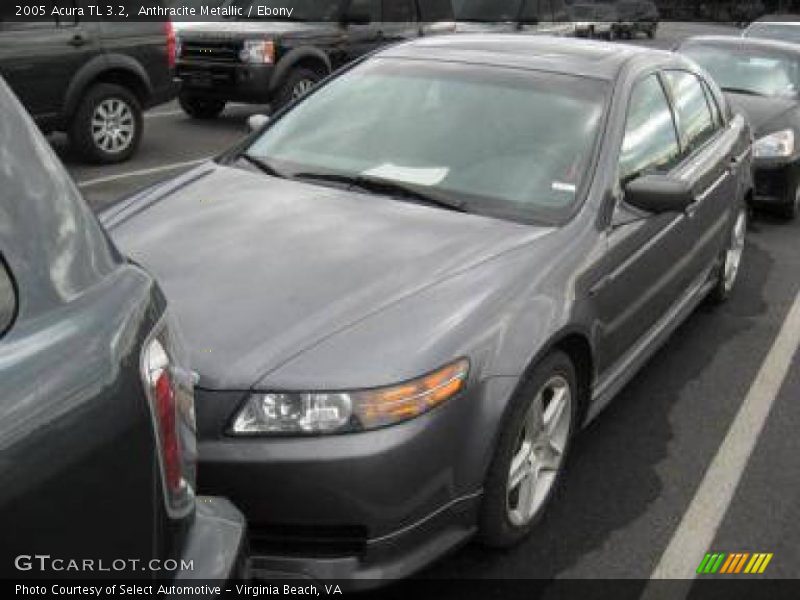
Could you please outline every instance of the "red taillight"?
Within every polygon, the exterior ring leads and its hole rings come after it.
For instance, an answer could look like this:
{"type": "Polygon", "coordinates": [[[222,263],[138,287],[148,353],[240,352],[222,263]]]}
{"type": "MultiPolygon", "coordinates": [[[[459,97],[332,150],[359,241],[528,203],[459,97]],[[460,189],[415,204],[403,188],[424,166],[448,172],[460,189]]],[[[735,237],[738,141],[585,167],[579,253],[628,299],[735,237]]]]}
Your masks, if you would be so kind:
{"type": "Polygon", "coordinates": [[[165,24],[165,29],[167,41],[167,53],[168,65],[170,69],[175,68],[177,61],[177,41],[174,27],[171,21],[167,21],[165,24]]]}
{"type": "Polygon", "coordinates": [[[154,391],[158,424],[161,436],[161,449],[163,460],[166,484],[169,492],[174,494],[180,491],[181,483],[181,465],[180,448],[176,426],[176,411],[175,392],[169,372],[165,369],[158,377],[155,384],[154,391]]]}
{"type": "Polygon", "coordinates": [[[142,356],[142,376],[152,415],[160,470],[162,476],[166,505],[170,515],[176,517],[184,515],[192,506],[196,454],[194,432],[193,387],[190,378],[185,376],[185,371],[174,362],[175,345],[167,325],[161,324],[144,348],[142,356]]]}

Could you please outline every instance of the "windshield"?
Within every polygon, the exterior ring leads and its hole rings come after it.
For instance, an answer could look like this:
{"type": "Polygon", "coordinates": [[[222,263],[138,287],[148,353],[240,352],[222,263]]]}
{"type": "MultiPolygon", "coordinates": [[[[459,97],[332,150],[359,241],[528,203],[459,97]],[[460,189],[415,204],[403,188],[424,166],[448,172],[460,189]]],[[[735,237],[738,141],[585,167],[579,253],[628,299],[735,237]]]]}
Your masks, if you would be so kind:
{"type": "Polygon", "coordinates": [[[785,54],[760,52],[756,49],[744,49],[731,46],[718,47],[693,45],[681,49],[681,52],[687,55],[708,71],[721,88],[769,96],[795,96],[800,88],[800,73],[798,69],[800,63],[785,54]]]}
{"type": "Polygon", "coordinates": [[[289,177],[322,173],[384,180],[427,191],[471,212],[519,220],[557,222],[571,214],[590,163],[605,105],[606,83],[586,78],[456,63],[430,63],[392,59],[372,59],[317,90],[271,126],[246,151],[289,177]]]}
{"type": "Polygon", "coordinates": [[[787,24],[771,23],[753,23],[745,32],[746,37],[769,39],[794,43],[800,43],[800,23],[796,23],[791,25],[787,24]]]}
{"type": "Polygon", "coordinates": [[[269,19],[271,15],[279,15],[281,19],[287,19],[299,21],[338,21],[341,17],[341,0],[231,0],[230,5],[242,8],[243,15],[248,15],[252,18],[258,18],[258,14],[267,15],[261,18],[269,19]],[[262,7],[261,13],[257,10],[262,7]]]}

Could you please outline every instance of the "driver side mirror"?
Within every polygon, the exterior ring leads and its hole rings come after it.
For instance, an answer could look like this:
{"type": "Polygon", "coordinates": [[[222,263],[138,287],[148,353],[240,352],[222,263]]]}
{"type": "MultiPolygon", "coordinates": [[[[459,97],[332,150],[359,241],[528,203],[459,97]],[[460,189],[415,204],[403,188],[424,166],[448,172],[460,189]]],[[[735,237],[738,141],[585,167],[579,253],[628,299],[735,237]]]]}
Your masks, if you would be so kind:
{"type": "Polygon", "coordinates": [[[269,122],[270,118],[269,116],[262,114],[255,114],[250,116],[247,120],[247,125],[249,133],[253,133],[260,130],[269,122]]]}
{"type": "Polygon", "coordinates": [[[624,186],[624,199],[626,203],[634,207],[651,213],[658,214],[670,212],[685,212],[695,201],[694,194],[688,182],[663,175],[649,174],[634,178],[624,186]]]}

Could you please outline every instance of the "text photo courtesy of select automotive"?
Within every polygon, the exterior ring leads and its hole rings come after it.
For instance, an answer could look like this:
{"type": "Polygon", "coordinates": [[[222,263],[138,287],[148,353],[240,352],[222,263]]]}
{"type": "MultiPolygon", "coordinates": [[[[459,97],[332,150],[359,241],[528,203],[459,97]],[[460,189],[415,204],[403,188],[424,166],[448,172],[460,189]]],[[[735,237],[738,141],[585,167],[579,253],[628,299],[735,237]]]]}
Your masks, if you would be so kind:
{"type": "Polygon", "coordinates": [[[47,0],[3,6],[0,26],[0,585],[15,596],[259,597],[282,596],[569,598],[796,598],[800,591],[800,353],[800,1],[564,0],[134,0],[47,0]]]}

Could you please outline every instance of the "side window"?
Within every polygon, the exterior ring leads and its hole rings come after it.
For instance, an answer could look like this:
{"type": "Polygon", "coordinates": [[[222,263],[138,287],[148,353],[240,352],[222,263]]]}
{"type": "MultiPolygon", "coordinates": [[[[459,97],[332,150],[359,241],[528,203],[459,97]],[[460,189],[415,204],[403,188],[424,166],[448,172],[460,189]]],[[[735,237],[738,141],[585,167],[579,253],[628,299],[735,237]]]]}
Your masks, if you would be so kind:
{"type": "Polygon", "coordinates": [[[714,135],[718,128],[714,120],[704,91],[700,81],[694,74],[683,71],[667,71],[664,75],[672,97],[677,119],[678,129],[685,155],[690,153],[714,135]]]}
{"type": "Polygon", "coordinates": [[[17,301],[15,288],[13,284],[5,262],[0,254],[0,337],[2,337],[11,325],[16,313],[17,301]]]}
{"type": "Polygon", "coordinates": [[[413,0],[382,0],[382,16],[381,21],[385,22],[400,23],[412,23],[417,21],[413,0]]]}
{"type": "Polygon", "coordinates": [[[643,173],[667,170],[674,165],[679,155],[679,148],[672,112],[659,79],[654,75],[650,75],[636,84],[632,90],[626,119],[625,132],[620,156],[619,171],[621,181],[625,182],[643,173]]]}

